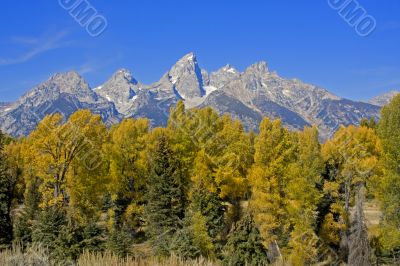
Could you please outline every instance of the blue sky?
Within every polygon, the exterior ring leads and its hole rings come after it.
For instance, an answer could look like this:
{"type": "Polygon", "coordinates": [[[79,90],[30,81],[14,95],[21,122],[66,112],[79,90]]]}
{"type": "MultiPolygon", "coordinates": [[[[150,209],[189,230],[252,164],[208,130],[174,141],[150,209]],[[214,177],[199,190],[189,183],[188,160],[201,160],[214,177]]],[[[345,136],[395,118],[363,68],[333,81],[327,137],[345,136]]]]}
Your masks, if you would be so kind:
{"type": "Polygon", "coordinates": [[[366,99],[392,89],[400,89],[400,0],[358,0],[368,13],[376,19],[378,28],[368,37],[360,37],[328,4],[327,0],[312,1],[284,0],[256,0],[250,1],[206,0],[200,1],[180,0],[160,1],[146,0],[138,1],[118,0],[110,1],[92,0],[88,1],[109,21],[106,31],[98,37],[92,37],[54,0],[33,1],[2,0],[0,11],[0,101],[13,101],[34,86],[45,80],[54,73],[77,69],[93,88],[104,82],[118,69],[123,67],[131,70],[135,78],[145,83],[157,81],[179,58],[191,51],[196,52],[200,66],[212,72],[229,62],[240,70],[257,61],[264,60],[268,62],[270,69],[275,70],[283,77],[300,79],[323,87],[340,96],[355,99],[366,99]]]}

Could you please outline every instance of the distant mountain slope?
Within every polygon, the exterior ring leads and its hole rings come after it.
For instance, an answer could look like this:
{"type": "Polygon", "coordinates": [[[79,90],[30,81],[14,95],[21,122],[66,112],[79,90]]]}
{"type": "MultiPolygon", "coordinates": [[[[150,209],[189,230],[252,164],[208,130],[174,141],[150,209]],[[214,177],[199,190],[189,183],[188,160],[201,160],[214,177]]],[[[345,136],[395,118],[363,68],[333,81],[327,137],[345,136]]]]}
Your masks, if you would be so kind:
{"type": "Polygon", "coordinates": [[[257,62],[241,72],[229,64],[210,74],[200,67],[194,54],[190,53],[179,60],[159,81],[149,85],[145,85],[136,80],[128,70],[122,69],[116,72],[107,82],[93,90],[89,86],[77,72],[57,74],[42,84],[34,88],[13,104],[0,105],[0,128],[13,136],[20,136],[28,134],[46,114],[59,112],[66,117],[77,110],[84,108],[100,114],[106,123],[111,124],[130,117],[146,117],[150,119],[153,126],[166,125],[170,109],[180,100],[184,101],[187,108],[211,107],[221,114],[227,113],[236,119],[240,119],[247,129],[256,130],[263,117],[278,118],[290,129],[301,129],[305,126],[318,125],[322,139],[328,139],[340,125],[358,124],[362,118],[378,118],[381,105],[387,97],[378,98],[370,103],[357,102],[341,98],[320,87],[308,84],[296,79],[286,79],[269,70],[266,62],[257,62]]]}
{"type": "Polygon", "coordinates": [[[0,112],[3,111],[4,111],[13,103],[4,102],[0,102],[0,112]]]}
{"type": "Polygon", "coordinates": [[[379,106],[383,106],[388,104],[396,95],[400,93],[400,91],[392,90],[394,91],[391,91],[382,95],[376,97],[370,100],[369,103],[372,104],[379,106]]]}

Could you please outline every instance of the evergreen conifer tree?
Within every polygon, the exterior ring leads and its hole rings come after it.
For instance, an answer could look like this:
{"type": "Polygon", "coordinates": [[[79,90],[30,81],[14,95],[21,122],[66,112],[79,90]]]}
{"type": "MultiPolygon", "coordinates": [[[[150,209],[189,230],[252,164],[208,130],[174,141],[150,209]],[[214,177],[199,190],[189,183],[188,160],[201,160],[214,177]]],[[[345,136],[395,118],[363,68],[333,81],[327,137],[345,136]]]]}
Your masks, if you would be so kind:
{"type": "Polygon", "coordinates": [[[6,155],[4,151],[5,137],[0,130],[0,247],[9,245],[11,243],[13,234],[12,231],[11,210],[11,206],[13,198],[13,192],[15,183],[12,178],[9,174],[7,170],[7,162],[6,155]]]}
{"type": "Polygon", "coordinates": [[[168,253],[169,237],[175,233],[178,229],[182,227],[182,221],[184,217],[186,196],[185,193],[185,181],[181,173],[179,163],[175,158],[170,148],[167,136],[164,134],[158,138],[156,149],[154,153],[148,185],[147,198],[147,203],[145,210],[148,225],[147,230],[148,234],[155,244],[156,253],[168,253]]]}
{"type": "Polygon", "coordinates": [[[236,224],[230,234],[229,234],[227,243],[224,250],[224,254],[223,265],[232,266],[247,265],[251,266],[266,265],[268,264],[267,253],[262,243],[262,239],[260,234],[254,223],[253,219],[251,215],[246,215],[236,224]]]}

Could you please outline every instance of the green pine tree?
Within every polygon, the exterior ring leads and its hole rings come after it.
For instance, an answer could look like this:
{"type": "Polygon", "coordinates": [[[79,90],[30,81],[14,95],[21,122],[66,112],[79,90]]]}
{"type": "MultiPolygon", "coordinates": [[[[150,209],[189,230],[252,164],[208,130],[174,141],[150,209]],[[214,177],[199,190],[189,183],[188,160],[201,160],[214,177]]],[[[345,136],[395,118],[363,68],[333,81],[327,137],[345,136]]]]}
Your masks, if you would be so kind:
{"type": "Polygon", "coordinates": [[[131,250],[133,242],[132,238],[126,230],[122,229],[116,230],[118,229],[114,229],[110,232],[106,245],[107,249],[111,251],[118,256],[122,258],[127,256],[127,255],[131,254],[131,250]]]}
{"type": "Polygon", "coordinates": [[[228,236],[228,240],[226,245],[224,249],[224,255],[223,264],[229,266],[239,266],[244,265],[253,266],[266,265],[268,264],[267,253],[263,246],[261,236],[258,230],[255,226],[253,219],[251,215],[246,215],[236,224],[231,232],[228,236]]]}
{"type": "Polygon", "coordinates": [[[198,188],[192,192],[192,201],[190,207],[193,212],[199,212],[205,217],[208,234],[214,239],[216,239],[223,229],[225,225],[224,220],[224,216],[226,208],[222,201],[219,197],[217,193],[210,192],[205,189],[198,188]]]}
{"type": "Polygon", "coordinates": [[[172,238],[171,249],[174,253],[185,259],[195,259],[203,255],[202,252],[201,246],[196,243],[196,239],[194,233],[192,225],[193,220],[191,214],[188,213],[185,218],[183,222],[183,228],[177,231],[172,238]]]}
{"type": "Polygon", "coordinates": [[[182,221],[184,217],[186,197],[185,192],[186,183],[180,170],[180,164],[175,158],[172,152],[166,135],[162,134],[157,141],[157,147],[154,153],[150,176],[149,178],[147,196],[147,203],[145,210],[148,225],[147,232],[150,238],[154,242],[156,253],[168,253],[169,238],[182,226],[182,221]]]}

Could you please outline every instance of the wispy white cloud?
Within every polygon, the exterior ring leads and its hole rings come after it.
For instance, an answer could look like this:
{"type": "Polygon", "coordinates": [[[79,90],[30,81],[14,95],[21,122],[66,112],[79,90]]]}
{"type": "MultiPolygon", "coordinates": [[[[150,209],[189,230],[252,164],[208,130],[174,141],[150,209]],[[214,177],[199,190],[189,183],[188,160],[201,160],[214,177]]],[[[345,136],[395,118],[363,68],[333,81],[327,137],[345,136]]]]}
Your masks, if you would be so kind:
{"type": "Polygon", "coordinates": [[[55,34],[49,35],[42,37],[38,38],[24,37],[15,37],[11,38],[11,42],[22,45],[29,46],[29,50],[19,55],[12,58],[0,58],[0,65],[13,65],[23,63],[28,61],[39,55],[44,53],[48,51],[56,49],[66,45],[67,43],[62,41],[67,36],[67,31],[63,31],[55,34]]]}

